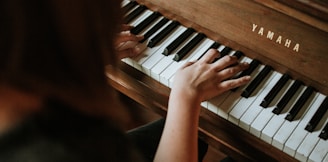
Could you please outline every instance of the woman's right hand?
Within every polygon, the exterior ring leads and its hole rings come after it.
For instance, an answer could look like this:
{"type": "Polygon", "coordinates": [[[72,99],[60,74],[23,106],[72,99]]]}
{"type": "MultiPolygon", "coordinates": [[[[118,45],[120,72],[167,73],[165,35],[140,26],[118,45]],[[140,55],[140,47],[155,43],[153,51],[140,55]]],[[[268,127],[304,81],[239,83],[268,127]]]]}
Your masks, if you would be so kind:
{"type": "Polygon", "coordinates": [[[172,95],[177,96],[175,95],[186,97],[195,101],[200,102],[207,100],[224,92],[242,85],[246,84],[250,80],[250,76],[245,76],[240,78],[234,79],[230,79],[235,75],[240,72],[248,68],[248,63],[238,63],[238,59],[233,56],[225,56],[213,63],[213,60],[219,56],[219,52],[214,49],[210,49],[201,59],[195,62],[188,62],[178,70],[175,76],[171,94],[172,95]]]}

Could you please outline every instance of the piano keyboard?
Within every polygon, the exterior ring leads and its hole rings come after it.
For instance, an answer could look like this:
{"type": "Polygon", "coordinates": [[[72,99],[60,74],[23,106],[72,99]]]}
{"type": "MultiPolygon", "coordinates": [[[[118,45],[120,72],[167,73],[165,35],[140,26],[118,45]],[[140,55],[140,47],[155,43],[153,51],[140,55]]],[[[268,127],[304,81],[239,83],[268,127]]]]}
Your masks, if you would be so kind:
{"type": "Polygon", "coordinates": [[[240,62],[249,62],[251,67],[240,75],[251,75],[253,79],[249,84],[227,92],[208,101],[204,101],[201,105],[221,117],[224,118],[266,142],[301,161],[323,161],[328,162],[328,142],[327,138],[328,124],[328,97],[316,91],[312,87],[304,85],[300,80],[294,80],[286,74],[282,74],[271,68],[271,66],[261,64],[258,60],[254,60],[243,55],[241,51],[236,51],[230,48],[208,38],[203,34],[195,31],[194,29],[185,27],[178,22],[165,18],[159,13],[150,10],[134,1],[124,0],[122,4],[125,14],[125,22],[135,27],[130,31],[134,34],[141,34],[145,36],[145,40],[135,45],[143,51],[142,55],[136,58],[126,58],[121,60],[170,88],[171,87],[176,70],[187,61],[194,61],[198,59],[210,48],[216,48],[220,51],[221,55],[236,55],[240,58],[240,62]]]}

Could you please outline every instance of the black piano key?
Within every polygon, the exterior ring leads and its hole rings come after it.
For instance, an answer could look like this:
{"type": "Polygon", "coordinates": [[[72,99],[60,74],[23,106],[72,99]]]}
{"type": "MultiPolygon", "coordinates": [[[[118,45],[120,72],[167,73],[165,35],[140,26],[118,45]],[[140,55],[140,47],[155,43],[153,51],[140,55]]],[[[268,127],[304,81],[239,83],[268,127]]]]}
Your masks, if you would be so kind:
{"type": "MultiPolygon", "coordinates": [[[[258,66],[260,63],[260,61],[255,59],[250,62],[252,63],[250,63],[248,68],[240,73],[235,77],[233,77],[233,79],[240,78],[244,76],[250,75],[258,66]]],[[[235,91],[239,88],[237,87],[233,89],[230,90],[234,92],[235,91]]]]}
{"type": "Polygon", "coordinates": [[[243,52],[239,51],[237,51],[232,55],[238,58],[239,59],[244,55],[243,52]]]}
{"type": "Polygon", "coordinates": [[[164,25],[170,20],[166,18],[163,18],[149,30],[144,34],[144,38],[140,41],[138,42],[142,43],[146,40],[152,35],[156,32],[164,25]]]}
{"type": "Polygon", "coordinates": [[[125,14],[133,8],[139,4],[135,1],[130,1],[129,3],[122,7],[122,9],[124,13],[125,14]]]}
{"type": "Polygon", "coordinates": [[[128,23],[138,16],[144,11],[148,8],[147,7],[143,5],[140,5],[140,6],[127,15],[124,19],[124,22],[127,23],[128,23]]]}
{"type": "Polygon", "coordinates": [[[206,37],[205,34],[201,33],[198,33],[194,38],[187,43],[184,47],[180,49],[174,57],[173,60],[178,62],[179,61],[188,53],[202,40],[206,37]]]}
{"type": "Polygon", "coordinates": [[[256,59],[254,59],[254,61],[253,59],[249,65],[249,68],[241,72],[238,76],[234,77],[235,78],[240,78],[244,76],[250,75],[258,66],[260,63],[260,61],[256,59]]]}
{"type": "Polygon", "coordinates": [[[273,110],[272,112],[277,115],[280,114],[290,100],[299,88],[303,83],[301,81],[297,80],[295,80],[291,87],[288,90],[280,100],[276,106],[273,110]]]}
{"type": "Polygon", "coordinates": [[[254,79],[246,88],[242,93],[241,96],[247,98],[252,94],[252,93],[264,79],[269,73],[272,69],[272,67],[268,65],[266,65],[261,71],[254,79]]]}
{"type": "Polygon", "coordinates": [[[158,43],[163,40],[166,36],[174,30],[180,23],[176,21],[172,21],[172,22],[156,35],[151,39],[147,45],[147,46],[151,48],[157,45],[157,43],[158,43]]]}
{"type": "Polygon", "coordinates": [[[203,53],[197,60],[201,59],[206,53],[209,49],[216,49],[221,45],[219,44],[221,43],[215,42],[203,53]]]}
{"type": "Polygon", "coordinates": [[[287,74],[283,74],[279,80],[269,92],[265,97],[261,103],[260,106],[264,107],[264,108],[268,107],[268,106],[272,101],[278,93],[287,82],[290,78],[291,77],[287,74]]]}
{"type": "Polygon", "coordinates": [[[229,53],[232,49],[231,48],[226,46],[220,53],[220,58],[221,58],[229,54],[229,53]]]}
{"type": "Polygon", "coordinates": [[[145,19],[137,25],[132,29],[129,31],[133,34],[137,35],[142,31],[152,22],[160,16],[161,14],[157,12],[154,12],[145,19]]]}
{"type": "MultiPolygon", "coordinates": [[[[238,59],[240,59],[243,55],[244,54],[240,51],[235,51],[237,52],[234,52],[233,56],[237,58],[238,59]]],[[[226,49],[228,50],[225,50],[229,52],[223,52],[227,54],[223,54],[225,55],[218,57],[220,58],[216,58],[213,62],[214,62],[226,55],[231,51],[231,48],[229,47],[225,47],[222,51],[226,49]]],[[[235,66],[239,64],[240,63],[234,63],[236,64],[232,64],[227,67],[227,68],[235,66]]]]}
{"type": "Polygon", "coordinates": [[[292,108],[288,113],[285,118],[285,119],[289,121],[293,121],[293,120],[300,111],[306,102],[310,97],[314,91],[314,88],[310,86],[308,87],[307,87],[305,91],[304,91],[300,97],[296,102],[292,108]]]}
{"type": "Polygon", "coordinates": [[[163,55],[168,56],[172,52],[188,38],[191,34],[195,32],[195,30],[191,28],[188,28],[181,34],[172,42],[166,47],[165,48],[163,52],[163,55]]]}
{"type": "Polygon", "coordinates": [[[326,112],[328,108],[328,97],[326,97],[311,119],[306,126],[305,129],[306,130],[310,132],[314,132],[313,131],[316,127],[322,118],[323,116],[326,112]]]}
{"type": "Polygon", "coordinates": [[[325,140],[327,140],[328,136],[328,121],[325,126],[321,132],[319,136],[321,138],[325,140]]]}
{"type": "Polygon", "coordinates": [[[221,58],[229,54],[229,53],[232,49],[231,48],[226,46],[220,53],[220,56],[219,57],[214,59],[213,62],[215,62],[221,58]]]}

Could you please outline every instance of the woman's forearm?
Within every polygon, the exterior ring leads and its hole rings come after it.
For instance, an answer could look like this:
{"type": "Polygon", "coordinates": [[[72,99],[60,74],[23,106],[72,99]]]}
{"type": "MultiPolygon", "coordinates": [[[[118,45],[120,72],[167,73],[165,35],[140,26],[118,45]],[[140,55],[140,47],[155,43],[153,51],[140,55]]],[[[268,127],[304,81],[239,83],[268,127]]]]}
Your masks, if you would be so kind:
{"type": "Polygon", "coordinates": [[[155,161],[168,161],[172,162],[176,161],[181,162],[185,161],[190,162],[198,160],[198,139],[198,127],[200,108],[200,103],[213,97],[219,95],[228,90],[245,84],[251,79],[248,75],[237,79],[229,79],[238,73],[248,68],[248,63],[238,63],[238,59],[233,56],[225,56],[217,61],[213,62],[219,55],[218,51],[214,49],[211,49],[199,60],[195,62],[188,62],[181,67],[176,73],[174,77],[174,83],[172,87],[169,102],[167,117],[164,129],[160,143],[155,157],[155,161]]]}
{"type": "Polygon", "coordinates": [[[173,161],[181,162],[185,161],[190,162],[198,160],[198,125],[198,121],[200,109],[200,102],[193,99],[182,98],[177,96],[172,95],[170,98],[167,116],[165,126],[159,146],[155,157],[155,161],[166,161],[175,162],[173,161]]]}

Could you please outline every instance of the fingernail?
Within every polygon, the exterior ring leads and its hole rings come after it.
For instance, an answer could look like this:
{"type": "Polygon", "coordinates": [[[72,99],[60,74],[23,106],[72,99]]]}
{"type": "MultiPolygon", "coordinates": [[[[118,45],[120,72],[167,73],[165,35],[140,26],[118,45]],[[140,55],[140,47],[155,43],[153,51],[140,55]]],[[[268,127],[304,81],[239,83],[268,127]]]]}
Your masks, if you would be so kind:
{"type": "Polygon", "coordinates": [[[134,55],[138,55],[141,51],[141,50],[137,45],[134,49],[134,55]]]}
{"type": "Polygon", "coordinates": [[[144,37],[144,35],[137,35],[138,38],[143,39],[144,37]]]}
{"type": "Polygon", "coordinates": [[[245,76],[245,78],[244,76],[245,80],[249,81],[251,78],[251,76],[245,76]]]}
{"type": "Polygon", "coordinates": [[[249,66],[249,63],[245,62],[244,62],[243,61],[242,66],[246,66],[244,67],[249,66]]]}

